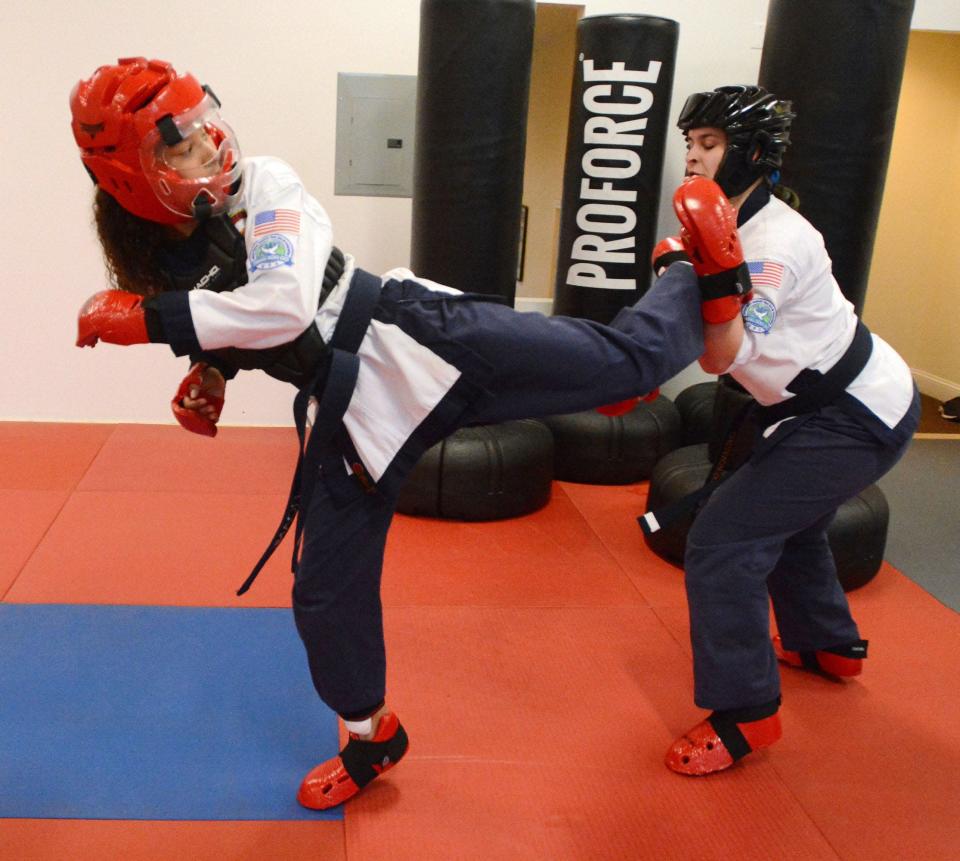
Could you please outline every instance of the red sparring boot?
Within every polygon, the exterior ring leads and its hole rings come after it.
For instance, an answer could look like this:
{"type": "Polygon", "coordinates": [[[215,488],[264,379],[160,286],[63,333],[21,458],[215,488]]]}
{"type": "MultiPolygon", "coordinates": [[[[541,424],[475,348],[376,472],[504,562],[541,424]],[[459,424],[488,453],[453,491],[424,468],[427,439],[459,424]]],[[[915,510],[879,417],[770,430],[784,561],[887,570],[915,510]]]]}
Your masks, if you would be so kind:
{"type": "Polygon", "coordinates": [[[618,417],[630,412],[642,401],[648,403],[652,402],[659,397],[660,392],[659,387],[643,396],[634,397],[618,402],[595,408],[596,412],[609,417],[618,417]]]}
{"type": "Polygon", "coordinates": [[[630,412],[637,406],[640,401],[640,397],[633,397],[625,400],[602,406],[595,408],[596,412],[608,417],[616,417],[624,415],[630,412]]]}
{"type": "Polygon", "coordinates": [[[381,717],[374,737],[370,740],[362,740],[356,734],[350,733],[348,743],[339,755],[317,766],[306,775],[298,791],[297,799],[300,804],[310,809],[323,810],[339,805],[350,799],[375,778],[393,767],[404,755],[409,747],[407,735],[395,714],[386,711],[381,717]]]}
{"type": "Polygon", "coordinates": [[[835,677],[853,677],[861,674],[863,661],[867,656],[868,640],[859,640],[822,650],[807,652],[799,652],[784,650],[780,636],[773,636],[773,645],[776,656],[779,661],[793,667],[804,669],[835,677]]]}
{"type": "Polygon", "coordinates": [[[778,713],[779,699],[762,707],[714,712],[705,720],[695,726],[672,744],[665,758],[666,766],[677,773],[693,776],[702,776],[726,769],[752,751],[768,747],[781,738],[782,730],[778,713]]]}
{"type": "Polygon", "coordinates": [[[718,185],[705,177],[693,176],[685,180],[675,192],[673,202],[675,212],[682,226],[680,238],[698,276],[702,299],[702,316],[707,323],[724,323],[739,315],[743,298],[749,295],[752,289],[737,230],[737,214],[718,185]]]}

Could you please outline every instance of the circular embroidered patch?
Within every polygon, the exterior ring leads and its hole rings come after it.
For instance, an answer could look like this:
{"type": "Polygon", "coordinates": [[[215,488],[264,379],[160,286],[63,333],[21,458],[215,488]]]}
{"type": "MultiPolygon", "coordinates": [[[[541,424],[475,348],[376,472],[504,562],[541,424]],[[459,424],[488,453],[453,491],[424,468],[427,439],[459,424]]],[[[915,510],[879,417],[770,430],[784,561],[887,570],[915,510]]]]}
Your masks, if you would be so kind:
{"type": "Polygon", "coordinates": [[[271,269],[286,265],[292,265],[294,252],[292,244],[286,237],[278,233],[274,233],[263,237],[256,242],[250,252],[249,259],[249,266],[252,271],[271,269]]]}
{"type": "Polygon", "coordinates": [[[763,297],[754,299],[744,306],[741,312],[745,327],[752,332],[765,334],[769,333],[773,326],[777,315],[776,306],[769,300],[763,297]]]}

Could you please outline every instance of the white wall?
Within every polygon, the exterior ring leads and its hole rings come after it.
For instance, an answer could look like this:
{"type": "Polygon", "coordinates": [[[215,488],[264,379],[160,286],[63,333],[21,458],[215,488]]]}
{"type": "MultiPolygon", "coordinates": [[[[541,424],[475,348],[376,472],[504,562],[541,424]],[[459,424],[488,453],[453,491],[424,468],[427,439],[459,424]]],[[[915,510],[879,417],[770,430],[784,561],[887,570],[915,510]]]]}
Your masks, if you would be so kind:
{"type": "MultiPolygon", "coordinates": [[[[409,200],[333,197],[336,72],[417,73],[418,0],[284,0],[268,3],[179,0],[110,0],[93,4],[52,0],[27,3],[7,0],[0,7],[0,51],[6,71],[0,82],[0,113],[2,117],[3,201],[0,230],[9,253],[0,267],[3,302],[0,324],[6,370],[0,382],[0,418],[169,422],[169,401],[186,367],[162,345],[126,348],[103,345],[82,352],[73,346],[76,312],[85,297],[106,284],[89,212],[92,186],[81,167],[69,128],[68,94],[77,80],[120,56],[143,55],[167,59],[213,86],[246,154],[271,153],[290,161],[332,214],[338,240],[376,272],[406,262],[409,256],[409,200]]],[[[259,374],[247,374],[230,386],[225,423],[289,423],[291,389],[259,374]]]]}
{"type": "MultiPolygon", "coordinates": [[[[69,128],[68,94],[75,81],[121,56],[142,55],[167,59],[213,86],[246,154],[275,154],[291,162],[331,214],[338,242],[372,272],[409,262],[410,200],[333,196],[336,72],[416,74],[419,8],[418,0],[277,0],[268,4],[217,0],[108,0],[94,4],[53,0],[8,0],[0,5],[0,52],[5,68],[0,80],[0,150],[2,186],[0,284],[4,373],[0,377],[0,419],[150,422],[171,422],[168,402],[187,367],[160,344],[125,348],[103,345],[83,352],[73,347],[76,311],[87,296],[105,286],[104,270],[90,222],[91,186],[81,166],[69,128]]],[[[687,93],[724,83],[756,80],[767,0],[735,0],[707,5],[698,0],[595,0],[585,3],[587,15],[632,12],[670,17],[681,23],[673,112],[687,93]]],[[[223,421],[228,424],[289,424],[291,389],[260,374],[243,374],[230,385],[223,421]]],[[[666,188],[680,180],[683,147],[677,135],[668,146],[664,182],[666,188]]],[[[954,14],[951,1],[919,0],[918,9],[933,10],[927,28],[954,14]]],[[[661,212],[661,233],[673,230],[666,202],[661,212]]]]}
{"type": "Polygon", "coordinates": [[[955,0],[916,0],[911,23],[912,29],[921,30],[948,31],[960,31],[960,4],[955,0]]]}

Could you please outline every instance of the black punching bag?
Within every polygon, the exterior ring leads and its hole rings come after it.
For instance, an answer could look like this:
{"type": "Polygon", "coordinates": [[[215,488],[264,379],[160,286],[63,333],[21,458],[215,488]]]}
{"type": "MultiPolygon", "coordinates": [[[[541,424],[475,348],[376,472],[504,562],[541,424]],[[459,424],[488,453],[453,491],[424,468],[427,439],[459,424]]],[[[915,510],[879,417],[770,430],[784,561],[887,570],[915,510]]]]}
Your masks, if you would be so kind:
{"type": "Polygon", "coordinates": [[[675,20],[639,15],[606,15],[580,19],[577,32],[577,49],[567,142],[554,312],[608,323],[620,309],[635,302],[649,288],[651,273],[648,259],[656,238],[659,197],[679,28],[675,20]]]}
{"type": "Polygon", "coordinates": [[[802,0],[770,0],[758,83],[781,98],[792,100],[797,116],[791,131],[791,144],[784,157],[782,182],[799,193],[801,213],[823,234],[839,287],[858,312],[862,311],[892,138],[914,3],[910,0],[802,0]]]}
{"type": "Polygon", "coordinates": [[[416,274],[465,291],[500,295],[512,304],[515,294],[525,149],[525,134],[535,16],[535,0],[422,0],[420,32],[411,251],[412,267],[416,274]]]}

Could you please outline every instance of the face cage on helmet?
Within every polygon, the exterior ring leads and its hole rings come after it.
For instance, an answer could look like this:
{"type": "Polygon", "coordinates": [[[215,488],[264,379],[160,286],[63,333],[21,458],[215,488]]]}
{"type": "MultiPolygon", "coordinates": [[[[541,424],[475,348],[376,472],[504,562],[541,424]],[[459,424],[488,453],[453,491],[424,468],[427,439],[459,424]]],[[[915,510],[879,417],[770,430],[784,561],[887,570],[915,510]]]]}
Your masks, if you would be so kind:
{"type": "MultiPolygon", "coordinates": [[[[202,218],[223,213],[233,204],[239,195],[241,180],[240,150],[235,133],[220,116],[217,103],[208,93],[195,107],[177,116],[163,119],[140,143],[140,160],[144,175],[157,197],[166,208],[181,217],[202,218]],[[205,162],[189,165],[188,172],[184,165],[183,154],[173,155],[176,139],[187,141],[198,135],[205,135],[214,142],[215,150],[205,162]]],[[[205,141],[194,138],[196,146],[205,146],[205,141]]]]}

